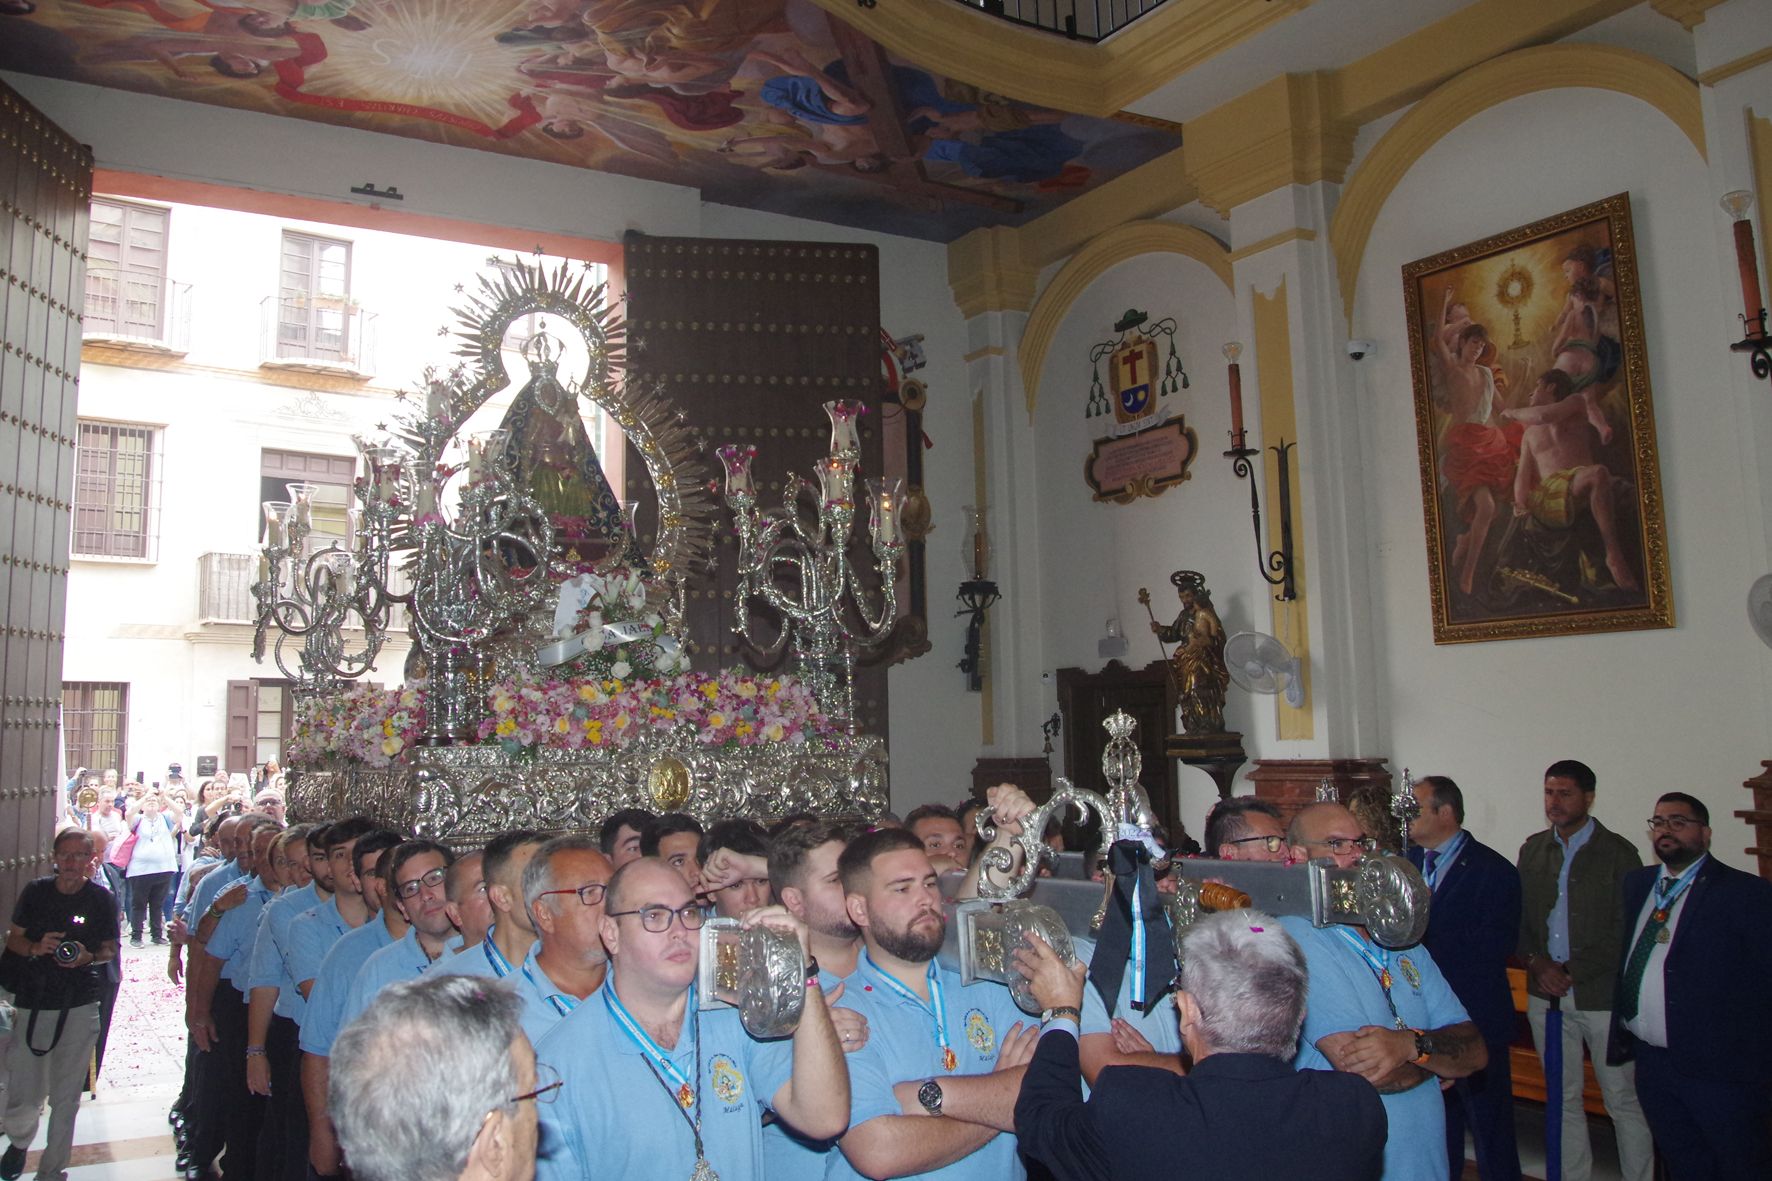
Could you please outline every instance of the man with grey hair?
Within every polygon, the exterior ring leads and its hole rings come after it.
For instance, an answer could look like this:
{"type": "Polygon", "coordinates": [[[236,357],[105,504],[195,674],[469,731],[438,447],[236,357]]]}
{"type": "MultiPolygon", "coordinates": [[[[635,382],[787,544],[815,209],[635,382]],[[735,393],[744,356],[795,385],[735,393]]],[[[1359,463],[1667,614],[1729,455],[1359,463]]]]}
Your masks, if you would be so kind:
{"type": "Polygon", "coordinates": [[[1297,1174],[1303,1161],[1318,1181],[1375,1181],[1382,1172],[1388,1120],[1372,1084],[1352,1074],[1320,1070],[1294,1071],[1291,1062],[1304,1018],[1308,976],[1301,949],[1274,918],[1256,911],[1240,910],[1206,916],[1183,937],[1180,989],[1175,995],[1181,1038],[1194,1066],[1186,1076],[1145,1066],[1111,1066],[1101,1072],[1086,1103],[1081,1097],[1077,1021],[1086,978],[1083,967],[1067,965],[1035,935],[1015,953],[1015,963],[1046,1013],[1037,1047],[1025,1075],[1014,1113],[1020,1151],[1050,1168],[1058,1181],[1105,1181],[1109,1177],[1168,1176],[1182,1155],[1200,1175],[1256,1181],[1297,1174]]]}
{"type": "Polygon", "coordinates": [[[568,835],[552,838],[538,847],[523,872],[523,901],[538,937],[518,971],[508,978],[524,1003],[522,1022],[525,1031],[534,1042],[604,984],[609,959],[601,937],[605,890],[614,870],[611,859],[602,853],[598,840],[582,836],[568,835]]]}
{"type": "Polygon", "coordinates": [[[521,1002],[510,990],[484,978],[430,974],[388,985],[341,1033],[332,1048],[328,1096],[341,1147],[356,1181],[532,1181],[535,1169],[538,1102],[551,1102],[560,1085],[556,1078],[543,1079],[531,1043],[520,1027],[521,1002]]]}

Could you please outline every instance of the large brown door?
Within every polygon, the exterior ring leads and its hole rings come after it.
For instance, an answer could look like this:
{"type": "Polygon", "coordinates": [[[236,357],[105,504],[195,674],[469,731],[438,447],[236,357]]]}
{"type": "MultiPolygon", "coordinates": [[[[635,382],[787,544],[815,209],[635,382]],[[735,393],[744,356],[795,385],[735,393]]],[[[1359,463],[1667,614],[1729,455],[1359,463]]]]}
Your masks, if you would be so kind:
{"type": "Polygon", "coordinates": [[[79,366],[92,164],[92,154],[0,82],[0,420],[0,905],[9,913],[22,883],[47,871],[48,852],[59,807],[59,714],[72,498],[76,459],[76,377],[79,366]]]}

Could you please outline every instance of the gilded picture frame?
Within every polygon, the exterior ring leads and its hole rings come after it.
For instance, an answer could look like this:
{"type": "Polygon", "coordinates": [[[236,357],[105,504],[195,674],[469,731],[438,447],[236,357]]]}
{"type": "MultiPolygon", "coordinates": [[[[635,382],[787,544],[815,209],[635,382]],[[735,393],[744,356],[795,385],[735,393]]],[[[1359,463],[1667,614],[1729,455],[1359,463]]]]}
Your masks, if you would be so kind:
{"type": "Polygon", "coordinates": [[[1621,194],[1410,263],[1403,267],[1434,638],[1440,644],[1673,627],[1674,619],[1648,360],[1629,197],[1621,194]]]}

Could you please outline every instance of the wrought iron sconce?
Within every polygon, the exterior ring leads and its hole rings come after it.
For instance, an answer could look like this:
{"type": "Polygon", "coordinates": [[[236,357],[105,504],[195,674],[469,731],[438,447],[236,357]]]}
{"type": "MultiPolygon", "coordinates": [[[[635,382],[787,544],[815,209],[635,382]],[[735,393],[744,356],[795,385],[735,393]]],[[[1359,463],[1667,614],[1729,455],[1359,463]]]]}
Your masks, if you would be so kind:
{"type": "Polygon", "coordinates": [[[969,505],[964,508],[966,526],[963,536],[963,559],[970,577],[960,585],[956,598],[962,605],[956,616],[969,616],[964,654],[957,667],[967,676],[968,691],[982,691],[983,681],[982,658],[982,632],[986,611],[1001,598],[998,586],[989,578],[990,544],[982,510],[969,505]]]}
{"type": "Polygon", "coordinates": [[[1767,311],[1763,302],[1752,223],[1748,216],[1754,199],[1749,190],[1736,190],[1723,195],[1720,205],[1734,220],[1734,236],[1743,301],[1742,320],[1745,334],[1742,340],[1731,344],[1730,350],[1749,354],[1751,371],[1756,378],[1772,381],[1772,340],[1767,333],[1767,311]]]}
{"type": "Polygon", "coordinates": [[[1232,460],[1235,476],[1249,480],[1252,517],[1259,571],[1266,582],[1280,588],[1275,600],[1285,602],[1296,599],[1290,472],[1290,454],[1297,444],[1281,439],[1277,446],[1266,448],[1277,455],[1279,462],[1277,477],[1280,506],[1280,549],[1266,552],[1262,533],[1258,478],[1252,459],[1261,455],[1261,449],[1248,447],[1242,414],[1239,358],[1242,346],[1236,341],[1222,347],[1229,364],[1230,395],[1233,414],[1232,445],[1223,455],[1232,460]]]}

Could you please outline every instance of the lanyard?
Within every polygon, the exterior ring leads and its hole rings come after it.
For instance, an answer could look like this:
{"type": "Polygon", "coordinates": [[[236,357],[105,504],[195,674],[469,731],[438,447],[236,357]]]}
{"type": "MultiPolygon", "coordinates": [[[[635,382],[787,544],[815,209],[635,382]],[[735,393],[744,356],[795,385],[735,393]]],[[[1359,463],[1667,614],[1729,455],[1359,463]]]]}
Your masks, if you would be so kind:
{"type": "MultiPolygon", "coordinates": [[[[561,1017],[567,1016],[579,1005],[579,1000],[565,994],[547,991],[532,973],[527,962],[520,968],[523,975],[537,992],[543,995],[561,1017]]],[[[506,960],[503,975],[511,970],[506,960]]],[[[656,1043],[647,1042],[657,1051],[656,1043]]],[[[498,971],[498,963],[494,962],[494,970],[498,971]]],[[[488,955],[498,954],[495,948],[488,955]]],[[[639,1036],[646,1037],[642,1029],[639,1036]]],[[[499,960],[503,962],[504,958],[500,953],[499,960]]],[[[613,1003],[619,1008],[619,1000],[613,1003]]],[[[626,1012],[624,1008],[621,1013],[626,1017],[626,1012]]],[[[632,1017],[627,1017],[627,1021],[632,1021],[632,1017]]],[[[619,1023],[623,1017],[617,1017],[619,1023]]],[[[638,1029],[637,1023],[633,1028],[638,1029]]]]}
{"type": "MultiPolygon", "coordinates": [[[[699,1103],[696,1089],[676,1064],[632,1016],[618,998],[612,982],[602,990],[610,1016],[627,1037],[635,1044],[662,1082],[667,1078],[677,1087],[672,1096],[685,1112],[699,1103]]],[[[697,1003],[692,988],[687,1003],[693,1011],[697,1003]]],[[[699,1030],[697,1017],[697,1027],[695,1031],[696,1051],[699,1061],[699,1030]]]]}
{"type": "Polygon", "coordinates": [[[1461,851],[1468,838],[1468,831],[1460,830],[1448,847],[1437,853],[1432,873],[1427,882],[1431,890],[1435,888],[1447,871],[1449,866],[1461,851]]]}
{"type": "Polygon", "coordinates": [[[934,960],[930,961],[927,971],[927,980],[930,992],[930,1001],[928,1005],[910,989],[889,974],[881,970],[868,956],[868,962],[883,985],[900,997],[931,1013],[933,1019],[935,1039],[942,1051],[944,1069],[951,1072],[957,1068],[957,1058],[948,1040],[945,1022],[945,1010],[942,987],[934,960]]]}
{"type": "Polygon", "coordinates": [[[1132,929],[1131,948],[1131,968],[1133,976],[1130,995],[1134,1007],[1142,1012],[1144,1003],[1147,953],[1147,930],[1142,914],[1139,879],[1135,876],[1133,882],[1131,901],[1132,929]]]}
{"type": "Polygon", "coordinates": [[[513,969],[511,964],[495,944],[493,938],[496,927],[489,929],[482,941],[483,952],[496,977],[502,979],[509,975],[513,969]]]}
{"type": "Polygon", "coordinates": [[[1369,944],[1346,926],[1337,927],[1340,934],[1352,945],[1373,972],[1382,990],[1384,998],[1398,1030],[1410,1028],[1400,1015],[1392,997],[1393,976],[1388,966],[1388,952],[1380,951],[1375,952],[1369,944]]]}
{"type": "Polygon", "coordinates": [[[1670,916],[1672,907],[1694,881],[1701,859],[1690,867],[1673,880],[1674,884],[1670,890],[1664,893],[1661,889],[1662,882],[1670,879],[1662,878],[1657,881],[1654,893],[1658,896],[1652,918],[1657,924],[1665,924],[1670,916]]]}

